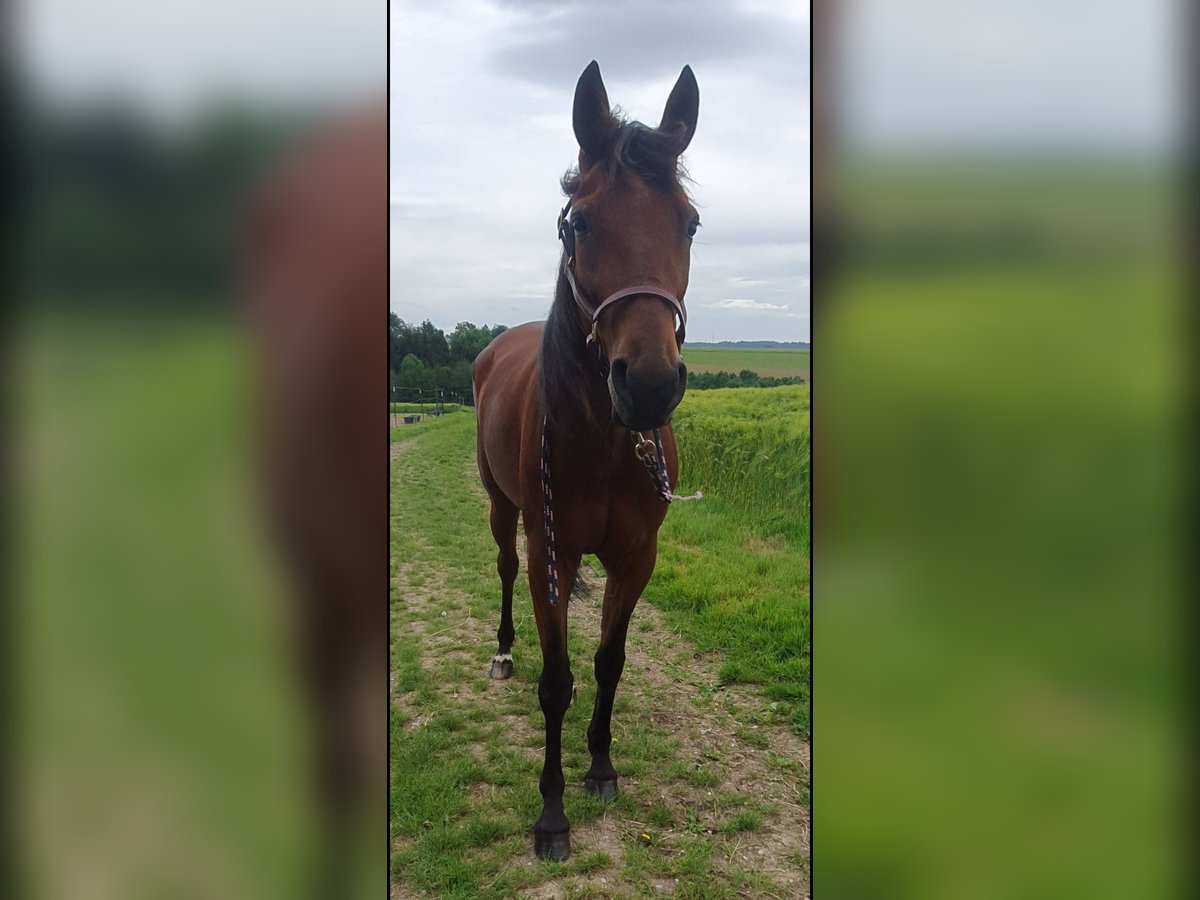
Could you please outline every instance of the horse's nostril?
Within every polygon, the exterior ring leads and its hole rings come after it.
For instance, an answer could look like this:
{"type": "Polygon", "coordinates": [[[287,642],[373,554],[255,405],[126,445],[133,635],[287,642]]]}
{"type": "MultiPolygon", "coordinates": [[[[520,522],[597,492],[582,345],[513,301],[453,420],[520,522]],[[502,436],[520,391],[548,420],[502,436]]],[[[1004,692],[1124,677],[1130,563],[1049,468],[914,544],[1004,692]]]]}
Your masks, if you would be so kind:
{"type": "Polygon", "coordinates": [[[678,366],[678,379],[680,384],[686,385],[687,377],[687,369],[685,364],[681,361],[678,366]]]}
{"type": "Polygon", "coordinates": [[[620,389],[624,389],[627,383],[628,365],[628,360],[622,357],[618,357],[610,362],[610,373],[614,387],[620,389]]]}

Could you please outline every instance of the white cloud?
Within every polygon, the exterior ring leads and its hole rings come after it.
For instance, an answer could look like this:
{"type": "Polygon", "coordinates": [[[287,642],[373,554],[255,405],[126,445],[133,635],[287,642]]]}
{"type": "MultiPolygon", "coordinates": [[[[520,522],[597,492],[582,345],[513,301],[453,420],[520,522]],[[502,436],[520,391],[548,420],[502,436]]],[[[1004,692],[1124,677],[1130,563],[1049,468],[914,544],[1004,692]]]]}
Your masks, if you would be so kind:
{"type": "Polygon", "coordinates": [[[706,308],[733,310],[781,311],[790,308],[788,304],[779,305],[750,299],[724,299],[701,305],[706,308]]]}
{"type": "Polygon", "coordinates": [[[557,181],[579,153],[570,124],[575,81],[591,58],[599,62],[611,102],[632,118],[655,124],[683,63],[691,64],[701,88],[699,127],[685,158],[704,226],[693,249],[688,292],[689,331],[713,340],[809,340],[808,320],[784,319],[779,310],[808,308],[808,294],[797,287],[809,271],[809,158],[803,124],[808,121],[808,28],[805,19],[785,18],[773,4],[750,5],[701,0],[702,10],[673,4],[634,8],[631,1],[580,6],[531,0],[456,0],[437,6],[393,0],[391,94],[392,310],[408,321],[429,316],[438,327],[451,328],[459,321],[512,324],[544,318],[552,300],[559,249],[552,226],[563,203],[557,181]],[[760,305],[725,307],[708,305],[733,296],[760,305]],[[643,27],[627,27],[634,14],[643,27]]]}

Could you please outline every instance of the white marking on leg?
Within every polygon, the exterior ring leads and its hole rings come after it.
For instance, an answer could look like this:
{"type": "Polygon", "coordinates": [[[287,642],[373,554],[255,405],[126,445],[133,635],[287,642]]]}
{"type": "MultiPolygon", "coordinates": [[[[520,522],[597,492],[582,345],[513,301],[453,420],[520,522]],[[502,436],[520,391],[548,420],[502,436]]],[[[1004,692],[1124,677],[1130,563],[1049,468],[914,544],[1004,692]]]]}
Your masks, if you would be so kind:
{"type": "Polygon", "coordinates": [[[505,654],[496,654],[493,658],[493,662],[512,662],[512,655],[507,653],[505,654]]]}

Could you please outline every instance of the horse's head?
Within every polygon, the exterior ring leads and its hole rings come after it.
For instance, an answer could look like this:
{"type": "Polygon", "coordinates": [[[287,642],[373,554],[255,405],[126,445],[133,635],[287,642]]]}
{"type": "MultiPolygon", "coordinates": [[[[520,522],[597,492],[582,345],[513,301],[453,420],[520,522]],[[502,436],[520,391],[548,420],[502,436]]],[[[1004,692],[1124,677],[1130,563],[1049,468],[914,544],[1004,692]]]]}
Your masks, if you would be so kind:
{"type": "Polygon", "coordinates": [[[576,299],[578,316],[591,342],[606,362],[614,422],[629,429],[646,430],[666,424],[684,394],[687,371],[680,354],[686,317],[682,301],[688,285],[691,243],[700,220],[679,179],[678,160],[695,132],[698,110],[698,87],[690,67],[684,67],[668,99],[658,128],[620,120],[612,114],[597,63],[591,62],[579,80],[574,98],[573,125],[580,148],[578,170],[564,181],[571,198],[561,224],[566,272],[576,299]]]}

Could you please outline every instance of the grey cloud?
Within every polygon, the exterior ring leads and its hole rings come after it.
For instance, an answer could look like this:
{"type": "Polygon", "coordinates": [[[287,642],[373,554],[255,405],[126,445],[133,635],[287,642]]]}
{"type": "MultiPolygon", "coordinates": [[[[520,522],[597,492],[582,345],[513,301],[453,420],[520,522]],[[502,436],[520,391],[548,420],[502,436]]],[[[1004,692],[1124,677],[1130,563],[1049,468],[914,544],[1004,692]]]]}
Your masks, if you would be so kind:
{"type": "Polygon", "coordinates": [[[408,12],[413,36],[393,58],[391,197],[392,307],[404,318],[429,318],[449,329],[459,320],[516,323],[544,318],[552,297],[559,249],[551,226],[562,202],[556,180],[578,152],[571,129],[571,92],[581,70],[592,57],[600,62],[612,100],[643,121],[656,122],[669,86],[684,63],[693,65],[702,90],[701,127],[687,158],[704,227],[694,248],[687,302],[696,339],[808,339],[807,321],[791,314],[807,311],[809,258],[807,108],[807,25],[711,3],[577,8],[551,3],[492,0],[485,15],[466,16],[466,7],[408,12]],[[703,306],[732,298],[754,303],[743,310],[703,306]]]}
{"type": "Polygon", "coordinates": [[[673,77],[684,64],[712,67],[754,56],[760,64],[772,59],[785,63],[807,58],[807,31],[780,17],[740,10],[737,5],[718,1],[649,3],[627,2],[580,5],[533,3],[538,12],[513,24],[489,56],[495,71],[551,87],[570,90],[585,65],[595,57],[607,77],[642,80],[673,77]]]}

